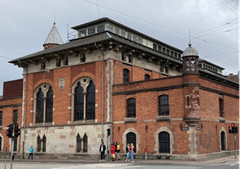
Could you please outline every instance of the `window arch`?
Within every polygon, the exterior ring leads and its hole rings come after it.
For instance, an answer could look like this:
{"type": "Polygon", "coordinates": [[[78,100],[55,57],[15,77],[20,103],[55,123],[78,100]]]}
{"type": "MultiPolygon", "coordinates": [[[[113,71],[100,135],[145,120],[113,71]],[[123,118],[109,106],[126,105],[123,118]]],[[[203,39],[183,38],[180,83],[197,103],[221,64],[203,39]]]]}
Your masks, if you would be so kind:
{"type": "Polygon", "coordinates": [[[135,99],[136,98],[131,98],[127,100],[127,117],[136,117],[136,103],[134,102],[136,102],[135,99]]]}
{"type": "Polygon", "coordinates": [[[159,153],[170,153],[170,136],[168,132],[162,131],[164,132],[160,132],[158,135],[159,145],[159,153]]]}
{"type": "Polygon", "coordinates": [[[225,142],[226,144],[225,140],[226,138],[225,137],[225,133],[223,130],[220,135],[221,139],[221,151],[227,150],[226,149],[226,147],[225,142]]]}
{"type": "Polygon", "coordinates": [[[95,118],[95,85],[92,79],[88,77],[83,77],[81,78],[75,82],[72,88],[73,95],[72,100],[73,104],[71,105],[74,107],[72,113],[72,119],[73,121],[84,120],[94,120],[95,118]]]}
{"type": "Polygon", "coordinates": [[[39,135],[37,137],[37,152],[40,152],[41,150],[41,139],[39,135]]]}
{"type": "Polygon", "coordinates": [[[123,83],[127,83],[131,80],[130,79],[129,73],[130,74],[128,69],[123,69],[123,83]]]}
{"type": "Polygon", "coordinates": [[[52,87],[48,84],[41,84],[35,91],[35,95],[34,93],[35,99],[35,116],[34,121],[35,123],[39,123],[52,122],[53,104],[53,92],[52,87]]]}
{"type": "Polygon", "coordinates": [[[46,152],[46,136],[44,135],[42,140],[43,144],[43,148],[42,151],[45,152],[46,152]]]}
{"type": "Polygon", "coordinates": [[[149,80],[150,79],[150,75],[149,74],[145,74],[144,77],[145,80],[149,80]]]}
{"type": "Polygon", "coordinates": [[[163,95],[159,96],[159,115],[169,115],[169,100],[168,95],[163,95]]]}
{"type": "Polygon", "coordinates": [[[126,146],[129,142],[129,144],[133,143],[134,147],[134,152],[136,152],[136,134],[132,132],[128,132],[130,133],[127,133],[126,138],[126,146]]]}

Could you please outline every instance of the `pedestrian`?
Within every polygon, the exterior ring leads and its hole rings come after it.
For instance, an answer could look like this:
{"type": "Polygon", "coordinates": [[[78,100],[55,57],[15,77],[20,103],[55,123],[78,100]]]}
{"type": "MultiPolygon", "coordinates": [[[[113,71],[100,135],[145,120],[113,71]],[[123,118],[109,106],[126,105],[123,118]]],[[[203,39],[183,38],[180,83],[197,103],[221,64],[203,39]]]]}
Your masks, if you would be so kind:
{"type": "Polygon", "coordinates": [[[119,154],[120,150],[120,146],[118,142],[116,142],[115,145],[115,149],[116,159],[118,156],[119,161],[120,159],[120,155],[119,154]]]}
{"type": "Polygon", "coordinates": [[[29,155],[28,159],[30,159],[30,156],[32,160],[33,158],[34,149],[33,146],[31,146],[28,151],[29,151],[29,155]]]}
{"type": "Polygon", "coordinates": [[[126,153],[127,153],[126,157],[126,161],[124,162],[128,162],[129,159],[130,159],[129,163],[130,161],[131,163],[131,159],[130,150],[130,144],[128,143],[126,147],[126,153]]]}
{"type": "Polygon", "coordinates": [[[105,161],[105,154],[106,146],[105,146],[103,141],[102,141],[99,149],[100,155],[100,161],[105,161]]]}
{"type": "Polygon", "coordinates": [[[112,143],[111,150],[111,157],[113,162],[115,162],[115,148],[116,150],[114,143],[112,143]]]}
{"type": "Polygon", "coordinates": [[[131,157],[132,161],[130,162],[134,162],[134,151],[135,151],[133,143],[131,143],[130,151],[131,153],[131,157]]]}

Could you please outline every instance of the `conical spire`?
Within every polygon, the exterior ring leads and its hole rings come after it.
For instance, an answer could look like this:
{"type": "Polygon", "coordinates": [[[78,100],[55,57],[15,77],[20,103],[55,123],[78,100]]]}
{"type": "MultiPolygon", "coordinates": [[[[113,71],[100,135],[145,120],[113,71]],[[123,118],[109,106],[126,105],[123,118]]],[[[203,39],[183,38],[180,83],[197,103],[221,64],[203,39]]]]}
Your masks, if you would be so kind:
{"type": "Polygon", "coordinates": [[[63,43],[62,39],[56,27],[56,25],[54,21],[53,26],[48,35],[43,45],[45,49],[53,47],[57,45],[59,45],[63,43]]]}

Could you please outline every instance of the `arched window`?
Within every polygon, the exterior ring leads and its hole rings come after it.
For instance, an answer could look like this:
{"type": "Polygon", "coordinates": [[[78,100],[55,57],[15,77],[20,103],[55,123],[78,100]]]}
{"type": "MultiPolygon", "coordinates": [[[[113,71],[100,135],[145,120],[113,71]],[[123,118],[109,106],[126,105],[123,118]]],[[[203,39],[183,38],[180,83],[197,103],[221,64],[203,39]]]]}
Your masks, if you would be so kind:
{"type": "Polygon", "coordinates": [[[35,123],[39,123],[52,122],[53,103],[53,92],[52,87],[48,84],[42,84],[36,89],[35,94],[35,101],[36,105],[35,110],[35,120],[34,118],[35,123]]]}
{"type": "Polygon", "coordinates": [[[127,69],[123,69],[123,83],[128,83],[130,81],[129,70],[127,69]]]}
{"type": "Polygon", "coordinates": [[[46,152],[46,136],[44,135],[42,140],[43,142],[43,147],[42,151],[45,152],[46,152]]]}
{"type": "Polygon", "coordinates": [[[169,115],[169,100],[168,95],[162,95],[160,96],[159,97],[159,116],[162,115],[169,115]]]}
{"type": "Polygon", "coordinates": [[[221,149],[222,151],[226,150],[225,139],[225,132],[223,130],[221,133],[221,149]]]}
{"type": "Polygon", "coordinates": [[[129,144],[133,143],[134,147],[134,152],[136,152],[136,134],[132,132],[130,132],[125,136],[127,137],[126,140],[127,141],[126,146],[129,142],[129,144]]]}
{"type": "Polygon", "coordinates": [[[136,109],[135,98],[131,98],[127,100],[127,117],[136,117],[136,109]]]}
{"type": "Polygon", "coordinates": [[[94,119],[95,119],[95,86],[93,82],[91,81],[93,80],[91,80],[89,85],[87,89],[87,107],[86,118],[87,120],[94,119]]]}
{"type": "Polygon", "coordinates": [[[77,136],[76,135],[76,139],[77,145],[76,152],[81,152],[81,138],[79,134],[79,132],[77,136]]]}
{"type": "Polygon", "coordinates": [[[39,88],[39,90],[37,94],[37,100],[36,104],[37,102],[36,109],[36,123],[41,123],[43,122],[43,118],[44,104],[44,100],[43,96],[44,96],[41,88],[39,88]]]}
{"type": "Polygon", "coordinates": [[[87,152],[88,146],[88,138],[86,134],[86,132],[83,137],[83,152],[87,152]]]}
{"type": "Polygon", "coordinates": [[[76,88],[75,87],[74,102],[75,100],[74,104],[75,102],[74,107],[74,120],[83,120],[84,106],[84,99],[83,88],[81,87],[79,81],[76,88]]]}
{"type": "Polygon", "coordinates": [[[223,117],[223,99],[219,98],[219,116],[222,117],[223,117]]]}
{"type": "Polygon", "coordinates": [[[83,120],[94,120],[95,118],[95,85],[93,81],[88,77],[84,77],[82,78],[81,78],[74,83],[72,90],[73,93],[74,91],[73,97],[73,101],[74,111],[72,111],[73,115],[73,119],[74,121],[83,120]]]}
{"type": "Polygon", "coordinates": [[[52,122],[52,118],[53,104],[53,92],[52,87],[50,87],[48,92],[47,93],[46,108],[46,120],[44,121],[48,122],[52,122]]]}
{"type": "Polygon", "coordinates": [[[41,150],[41,139],[39,135],[37,137],[37,152],[40,152],[41,150]]]}
{"type": "Polygon", "coordinates": [[[145,73],[144,78],[145,80],[149,80],[150,79],[150,75],[146,74],[145,73]]]}
{"type": "Polygon", "coordinates": [[[0,126],[4,125],[3,124],[3,113],[4,112],[0,111],[0,126]]]}
{"type": "Polygon", "coordinates": [[[18,110],[14,110],[13,113],[13,120],[14,124],[18,124],[18,110]]]}
{"type": "Polygon", "coordinates": [[[161,132],[158,134],[159,146],[159,153],[170,153],[170,137],[169,133],[164,131],[165,132],[161,132]]]}

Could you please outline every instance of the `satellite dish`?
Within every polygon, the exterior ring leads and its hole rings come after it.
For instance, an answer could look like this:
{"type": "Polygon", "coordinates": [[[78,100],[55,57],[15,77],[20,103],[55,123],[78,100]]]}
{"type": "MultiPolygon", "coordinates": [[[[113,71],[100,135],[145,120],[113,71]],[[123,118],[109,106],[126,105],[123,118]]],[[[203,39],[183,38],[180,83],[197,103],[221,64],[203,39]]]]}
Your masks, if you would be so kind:
{"type": "Polygon", "coordinates": [[[240,69],[238,72],[238,78],[240,78],[240,69]]]}

